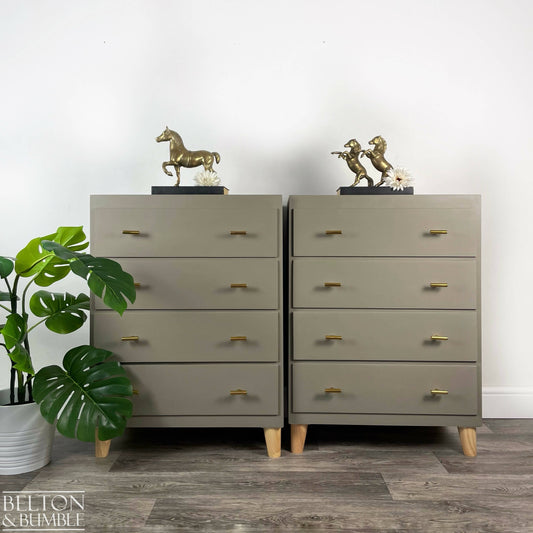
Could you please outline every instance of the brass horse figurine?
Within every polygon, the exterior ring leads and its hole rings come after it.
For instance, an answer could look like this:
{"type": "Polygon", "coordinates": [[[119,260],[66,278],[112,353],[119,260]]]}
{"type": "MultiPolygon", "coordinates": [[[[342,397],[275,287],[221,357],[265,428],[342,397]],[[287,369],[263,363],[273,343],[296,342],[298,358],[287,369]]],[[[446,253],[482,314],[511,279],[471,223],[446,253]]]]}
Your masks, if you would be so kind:
{"type": "Polygon", "coordinates": [[[176,186],[180,186],[180,167],[192,168],[202,165],[206,171],[213,171],[213,162],[219,163],[220,159],[220,155],[216,152],[211,152],[204,150],[190,151],[185,148],[181,136],[174,131],[170,130],[167,125],[165,130],[156,139],[157,142],[170,141],[170,161],[162,162],[162,166],[164,173],[172,177],[172,173],[166,167],[173,166],[175,170],[177,179],[176,186]]]}
{"type": "Polygon", "coordinates": [[[356,175],[354,182],[351,186],[356,186],[364,177],[368,182],[368,186],[370,187],[374,185],[373,180],[369,177],[365,168],[359,160],[359,156],[362,151],[359,142],[355,139],[351,139],[343,146],[350,149],[350,151],[338,152],[330,152],[333,154],[337,154],[339,158],[341,158],[346,161],[348,166],[356,175]]]}
{"type": "Polygon", "coordinates": [[[385,181],[386,176],[388,171],[394,167],[384,159],[384,154],[387,148],[387,142],[380,136],[376,136],[368,143],[375,146],[373,150],[366,150],[363,152],[371,161],[376,170],[381,171],[381,180],[376,185],[376,187],[382,185],[385,181]]]}

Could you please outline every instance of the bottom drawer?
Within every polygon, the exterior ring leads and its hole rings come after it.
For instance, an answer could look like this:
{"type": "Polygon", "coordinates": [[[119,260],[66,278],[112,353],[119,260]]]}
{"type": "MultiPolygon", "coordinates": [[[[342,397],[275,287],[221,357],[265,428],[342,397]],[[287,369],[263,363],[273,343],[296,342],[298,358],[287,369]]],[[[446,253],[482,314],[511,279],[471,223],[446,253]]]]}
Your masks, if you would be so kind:
{"type": "Polygon", "coordinates": [[[138,416],[171,415],[277,415],[279,407],[278,397],[279,369],[275,364],[250,364],[246,365],[230,364],[124,364],[126,371],[132,382],[134,388],[138,393],[133,400],[133,414],[138,416]],[[232,391],[246,391],[246,393],[232,394],[232,391]]]}
{"type": "Polygon", "coordinates": [[[477,414],[477,365],[398,363],[294,363],[292,373],[292,389],[293,413],[348,413],[471,415],[477,414]],[[449,391],[445,394],[436,393],[437,391],[449,391]]]}

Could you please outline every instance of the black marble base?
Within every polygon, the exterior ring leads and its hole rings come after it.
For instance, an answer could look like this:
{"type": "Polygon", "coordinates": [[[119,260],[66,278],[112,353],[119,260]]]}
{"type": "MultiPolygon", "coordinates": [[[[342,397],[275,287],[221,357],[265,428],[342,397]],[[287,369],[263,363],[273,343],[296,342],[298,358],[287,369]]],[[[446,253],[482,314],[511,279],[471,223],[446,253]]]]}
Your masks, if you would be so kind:
{"type": "Polygon", "coordinates": [[[354,187],[346,186],[342,186],[337,189],[337,195],[414,195],[414,187],[407,187],[402,190],[394,190],[389,187],[368,187],[364,186],[354,187]]]}
{"type": "Polygon", "coordinates": [[[152,186],[151,191],[151,195],[160,194],[168,195],[175,194],[189,194],[194,195],[203,194],[201,195],[210,194],[228,194],[229,190],[223,186],[152,186]]]}

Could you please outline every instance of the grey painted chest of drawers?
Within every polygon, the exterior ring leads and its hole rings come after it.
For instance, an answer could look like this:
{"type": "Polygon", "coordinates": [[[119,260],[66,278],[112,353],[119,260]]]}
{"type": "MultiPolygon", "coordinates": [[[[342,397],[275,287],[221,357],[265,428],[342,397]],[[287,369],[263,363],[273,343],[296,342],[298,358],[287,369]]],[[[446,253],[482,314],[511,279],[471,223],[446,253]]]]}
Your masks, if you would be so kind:
{"type": "Polygon", "coordinates": [[[117,259],[138,285],[136,302],[120,317],[108,311],[96,301],[92,301],[91,342],[97,346],[113,351],[124,365],[138,393],[134,398],[134,414],[128,425],[139,427],[264,427],[268,452],[271,457],[279,456],[281,428],[283,424],[282,304],[282,215],[281,196],[167,195],[91,196],[91,241],[93,254],[117,259]]]}
{"type": "Polygon", "coordinates": [[[464,454],[476,455],[475,427],[481,425],[480,250],[480,197],[462,195],[392,196],[294,196],[289,199],[289,353],[289,417],[293,453],[302,453],[308,424],[458,425],[464,454]]]}

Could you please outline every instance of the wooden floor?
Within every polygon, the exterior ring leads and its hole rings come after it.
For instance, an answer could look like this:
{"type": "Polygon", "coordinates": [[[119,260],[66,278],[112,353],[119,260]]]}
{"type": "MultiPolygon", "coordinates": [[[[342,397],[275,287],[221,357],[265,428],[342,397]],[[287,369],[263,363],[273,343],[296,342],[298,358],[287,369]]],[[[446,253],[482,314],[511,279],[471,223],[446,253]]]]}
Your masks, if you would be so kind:
{"type": "Polygon", "coordinates": [[[52,464],[35,473],[15,476],[0,476],[0,489],[5,490],[85,490],[85,523],[87,532],[116,531],[122,533],[189,531],[321,531],[506,532],[533,532],[533,420],[490,420],[478,429],[478,457],[469,458],[462,455],[456,428],[422,428],[310,426],[304,454],[295,456],[289,452],[288,427],[284,428],[282,458],[270,459],[266,456],[263,433],[260,429],[209,430],[205,429],[131,430],[112,443],[110,455],[104,459],[95,459],[90,445],[57,436],[52,464]]]}

